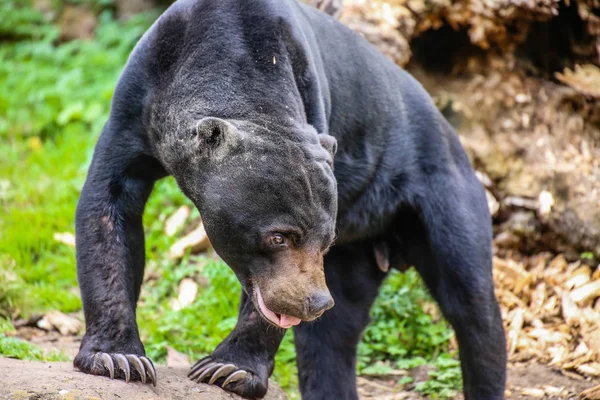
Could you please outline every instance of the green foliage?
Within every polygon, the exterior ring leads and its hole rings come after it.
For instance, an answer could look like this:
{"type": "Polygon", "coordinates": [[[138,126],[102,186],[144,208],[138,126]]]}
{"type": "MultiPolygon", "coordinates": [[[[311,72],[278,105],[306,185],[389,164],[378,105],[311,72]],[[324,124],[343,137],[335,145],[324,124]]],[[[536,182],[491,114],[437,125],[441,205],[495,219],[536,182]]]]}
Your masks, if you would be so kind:
{"type": "Polygon", "coordinates": [[[432,300],[420,278],[413,268],[404,273],[392,271],[383,287],[371,313],[373,320],[364,333],[363,340],[359,349],[359,371],[376,361],[385,360],[403,360],[407,358],[426,357],[430,358],[443,351],[447,350],[447,344],[453,333],[446,321],[442,319],[435,319],[429,314],[424,311],[422,305],[427,305],[434,308],[432,300]]]}
{"type": "Polygon", "coordinates": [[[0,137],[11,138],[26,136],[39,136],[42,140],[53,139],[68,129],[75,129],[80,134],[99,131],[108,112],[114,85],[132,47],[150,23],[149,17],[142,16],[129,20],[124,26],[115,21],[105,12],[100,17],[95,40],[89,41],[76,40],[58,45],[53,44],[59,32],[53,25],[43,25],[42,36],[38,41],[26,40],[3,44],[0,48],[0,119],[0,137]]]}
{"type": "Polygon", "coordinates": [[[5,357],[14,358],[25,360],[42,361],[68,361],[71,359],[62,353],[54,351],[47,352],[40,348],[40,347],[25,341],[11,337],[7,337],[0,333],[0,354],[5,357]]]}
{"type": "Polygon", "coordinates": [[[20,39],[25,38],[39,38],[47,35],[52,28],[44,19],[42,14],[31,7],[31,1],[24,0],[22,1],[4,1],[0,2],[0,38],[20,39]]]}
{"type": "Polygon", "coordinates": [[[594,260],[595,257],[593,252],[583,252],[582,254],[581,252],[580,258],[583,260],[594,260]]]}
{"type": "Polygon", "coordinates": [[[0,32],[18,33],[8,37],[20,39],[2,43],[0,49],[0,282],[9,282],[0,291],[0,307],[6,312],[17,308],[27,314],[33,302],[37,309],[57,308],[67,312],[80,309],[81,305],[75,285],[76,280],[73,249],[56,242],[53,238],[54,232],[73,232],[74,211],[95,141],[107,116],[115,83],[132,47],[152,21],[152,16],[142,15],[123,24],[117,22],[107,13],[101,14],[95,40],[56,44],[57,28],[45,21],[41,14],[17,1],[4,1],[0,6],[0,27],[0,32]]]}
{"type": "Polygon", "coordinates": [[[430,371],[427,381],[417,383],[415,390],[425,395],[429,395],[431,399],[444,399],[454,397],[462,387],[462,377],[460,367],[460,362],[456,359],[447,354],[443,354],[431,365],[435,368],[430,371]]]}

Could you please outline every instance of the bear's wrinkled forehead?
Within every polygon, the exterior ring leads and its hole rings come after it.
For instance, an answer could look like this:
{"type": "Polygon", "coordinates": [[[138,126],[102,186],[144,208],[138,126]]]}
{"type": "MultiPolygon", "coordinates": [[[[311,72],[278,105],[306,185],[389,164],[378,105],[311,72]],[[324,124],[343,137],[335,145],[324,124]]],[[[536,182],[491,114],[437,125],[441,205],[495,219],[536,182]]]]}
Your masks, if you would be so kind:
{"type": "Polygon", "coordinates": [[[298,225],[309,230],[316,225],[330,225],[334,223],[337,212],[337,191],[335,179],[329,163],[330,155],[318,145],[302,144],[291,141],[270,142],[245,139],[244,150],[225,162],[211,178],[211,192],[220,199],[212,199],[211,204],[219,203],[224,213],[233,213],[250,218],[259,214],[264,221],[290,218],[286,223],[298,225]],[[228,196],[233,191],[237,192],[235,196],[228,196]]]}

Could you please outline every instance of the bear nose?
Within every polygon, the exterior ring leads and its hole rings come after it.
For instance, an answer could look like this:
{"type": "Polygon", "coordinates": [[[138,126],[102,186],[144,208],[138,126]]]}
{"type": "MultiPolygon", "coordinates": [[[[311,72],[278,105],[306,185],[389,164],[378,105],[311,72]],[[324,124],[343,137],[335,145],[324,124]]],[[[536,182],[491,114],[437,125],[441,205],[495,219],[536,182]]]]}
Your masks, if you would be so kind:
{"type": "Polygon", "coordinates": [[[325,311],[333,307],[334,305],[334,301],[332,297],[328,291],[319,291],[314,293],[310,296],[305,296],[305,303],[307,314],[316,318],[321,315],[325,311]]]}

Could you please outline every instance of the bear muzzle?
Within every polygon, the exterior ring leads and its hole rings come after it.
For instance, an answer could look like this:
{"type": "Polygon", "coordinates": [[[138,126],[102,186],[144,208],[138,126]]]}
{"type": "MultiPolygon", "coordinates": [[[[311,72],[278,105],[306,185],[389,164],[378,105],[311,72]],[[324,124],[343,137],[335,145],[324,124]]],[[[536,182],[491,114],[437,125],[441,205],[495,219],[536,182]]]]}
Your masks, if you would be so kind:
{"type": "MultiPolygon", "coordinates": [[[[282,297],[276,296],[274,301],[268,301],[270,308],[266,303],[259,286],[255,286],[253,295],[256,307],[264,318],[269,322],[278,327],[286,329],[299,324],[303,321],[311,321],[316,319],[322,315],[326,311],[330,309],[334,306],[334,301],[331,295],[327,289],[318,289],[305,296],[299,301],[294,301],[289,297],[282,297]]],[[[273,299],[270,296],[269,300],[273,299]]]]}

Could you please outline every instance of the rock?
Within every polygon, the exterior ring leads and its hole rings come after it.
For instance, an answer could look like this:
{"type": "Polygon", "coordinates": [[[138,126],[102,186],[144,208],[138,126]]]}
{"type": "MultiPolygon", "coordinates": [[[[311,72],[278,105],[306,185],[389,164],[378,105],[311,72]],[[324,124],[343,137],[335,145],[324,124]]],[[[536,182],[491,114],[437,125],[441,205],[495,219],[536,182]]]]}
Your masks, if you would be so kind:
{"type": "Polygon", "coordinates": [[[191,364],[187,355],[180,352],[169,346],[167,346],[167,356],[166,363],[168,367],[175,368],[190,368],[191,364]]]}
{"type": "MultiPolygon", "coordinates": [[[[71,363],[63,362],[59,363],[35,362],[0,358],[0,374],[2,381],[0,388],[0,398],[47,399],[87,399],[120,400],[124,399],[133,400],[168,400],[175,399],[198,400],[241,400],[242,398],[224,391],[217,387],[204,384],[196,384],[187,378],[187,368],[171,368],[163,366],[157,366],[158,381],[157,387],[139,383],[127,383],[123,381],[85,374],[75,369],[71,363]]],[[[286,395],[276,383],[270,381],[269,390],[264,400],[286,400],[286,395]]]]}

